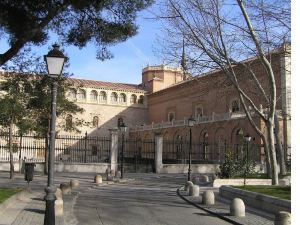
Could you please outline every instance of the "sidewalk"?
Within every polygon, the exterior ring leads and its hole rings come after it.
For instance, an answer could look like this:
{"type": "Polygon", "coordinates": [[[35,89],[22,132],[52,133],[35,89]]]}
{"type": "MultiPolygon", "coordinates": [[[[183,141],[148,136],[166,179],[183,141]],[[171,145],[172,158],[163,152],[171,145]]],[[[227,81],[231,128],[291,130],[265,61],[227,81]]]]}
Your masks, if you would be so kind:
{"type": "MultiPolygon", "coordinates": [[[[47,183],[47,176],[39,173],[36,173],[32,182],[30,182],[29,189],[27,188],[27,184],[24,178],[24,174],[15,173],[15,180],[9,180],[9,172],[0,172],[0,187],[13,188],[18,188],[23,189],[21,195],[13,200],[5,209],[0,212],[0,225],[44,225],[45,203],[43,199],[45,195],[44,189],[47,183]]],[[[79,187],[72,189],[72,194],[63,196],[64,214],[62,217],[56,217],[56,225],[78,225],[76,218],[73,212],[73,208],[76,202],[76,199],[80,193],[87,191],[96,186],[96,185],[93,181],[95,173],[79,173],[75,174],[71,173],[57,173],[54,182],[57,188],[59,188],[60,183],[64,183],[68,182],[72,179],[77,179],[80,183],[79,187]]],[[[103,181],[103,185],[113,184],[114,182],[103,181]]],[[[125,179],[119,183],[131,181],[135,179],[125,179]]]]}
{"type": "MultiPolygon", "coordinates": [[[[30,182],[29,189],[27,188],[27,184],[24,178],[24,174],[15,173],[15,180],[9,180],[9,172],[0,172],[0,187],[13,188],[19,188],[23,190],[20,196],[12,201],[5,209],[0,212],[0,225],[44,225],[45,203],[43,199],[45,195],[44,189],[47,183],[47,176],[42,174],[35,174],[32,182],[30,182]]],[[[64,206],[64,217],[56,217],[56,225],[73,225],[77,224],[74,216],[72,212],[73,207],[75,200],[77,196],[80,192],[88,189],[92,184],[93,178],[93,174],[83,174],[79,177],[75,177],[80,181],[80,187],[76,189],[72,190],[72,194],[63,196],[64,206]],[[68,221],[67,223],[64,221],[68,221]]],[[[76,178],[71,174],[63,173],[58,175],[55,179],[55,185],[58,189],[60,183],[65,182],[69,182],[71,178],[76,178]]]]}

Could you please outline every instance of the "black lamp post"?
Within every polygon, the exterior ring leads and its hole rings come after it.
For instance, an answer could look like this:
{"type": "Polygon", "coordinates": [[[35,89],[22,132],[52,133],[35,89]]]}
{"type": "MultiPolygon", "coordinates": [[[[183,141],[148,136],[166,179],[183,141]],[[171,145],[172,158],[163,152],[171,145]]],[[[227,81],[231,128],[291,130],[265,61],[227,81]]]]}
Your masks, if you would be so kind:
{"type": "Polygon", "coordinates": [[[49,53],[43,57],[47,65],[48,74],[53,80],[52,85],[51,96],[52,100],[51,105],[51,116],[50,139],[49,151],[48,170],[48,174],[47,187],[45,188],[46,196],[45,195],[46,207],[44,221],[44,225],[55,225],[55,212],[54,207],[56,198],[55,195],[56,188],[54,186],[54,177],[55,143],[55,135],[56,113],[56,107],[57,87],[57,83],[56,79],[61,75],[66,58],[63,53],[59,50],[59,46],[57,44],[53,44],[53,49],[48,52],[49,53]]]}
{"type": "Polygon", "coordinates": [[[249,170],[248,172],[249,168],[249,161],[248,163],[249,157],[248,159],[249,155],[249,143],[251,140],[251,136],[248,134],[247,133],[244,137],[244,138],[246,142],[246,166],[244,180],[244,187],[246,184],[246,178],[248,174],[249,170]]]}
{"type": "Polygon", "coordinates": [[[191,170],[192,172],[191,168],[192,152],[192,128],[195,124],[195,122],[196,122],[194,118],[190,117],[188,120],[189,134],[189,139],[190,137],[189,144],[189,160],[188,175],[188,181],[191,181],[191,170]]]}
{"type": "Polygon", "coordinates": [[[127,129],[127,127],[124,122],[121,124],[120,124],[119,128],[121,132],[122,136],[121,152],[121,179],[123,179],[124,173],[124,134],[126,133],[127,129]]]}

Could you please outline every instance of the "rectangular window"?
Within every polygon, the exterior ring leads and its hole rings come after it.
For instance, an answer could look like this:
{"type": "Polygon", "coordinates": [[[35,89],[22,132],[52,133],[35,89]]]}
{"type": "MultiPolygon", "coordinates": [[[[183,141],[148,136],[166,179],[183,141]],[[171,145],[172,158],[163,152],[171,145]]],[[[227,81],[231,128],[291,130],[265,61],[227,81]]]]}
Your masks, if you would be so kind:
{"type": "Polygon", "coordinates": [[[203,117],[203,108],[198,106],[198,107],[195,108],[195,119],[197,120],[199,118],[203,117]]]}

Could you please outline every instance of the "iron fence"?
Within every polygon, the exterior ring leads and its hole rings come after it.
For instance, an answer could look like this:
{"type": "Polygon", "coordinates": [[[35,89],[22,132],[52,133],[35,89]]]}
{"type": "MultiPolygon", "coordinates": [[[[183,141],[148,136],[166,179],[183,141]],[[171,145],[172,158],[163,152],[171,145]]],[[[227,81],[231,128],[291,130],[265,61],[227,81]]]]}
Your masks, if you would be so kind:
{"type": "MultiPolygon", "coordinates": [[[[83,163],[92,163],[109,162],[110,150],[110,139],[105,137],[94,137],[86,135],[84,136],[56,136],[55,141],[55,161],[58,162],[83,163]]],[[[22,136],[14,134],[12,140],[13,160],[16,161],[21,159],[25,159],[26,161],[39,162],[44,162],[46,153],[47,145],[46,137],[41,137],[33,135],[24,135],[22,136]]],[[[9,153],[9,137],[7,133],[0,133],[0,161],[4,162],[8,162],[10,158],[9,153]]]]}
{"type": "MultiPolygon", "coordinates": [[[[224,162],[226,154],[230,152],[237,160],[241,159],[246,156],[247,152],[247,145],[245,144],[229,145],[225,142],[219,143],[213,143],[201,142],[197,143],[193,142],[191,145],[191,164],[208,163],[217,163],[224,162]]],[[[188,141],[171,141],[165,140],[163,143],[163,152],[162,159],[164,164],[187,164],[189,159],[189,151],[190,145],[188,141]]],[[[263,149],[260,145],[248,144],[248,158],[255,161],[261,161],[263,149]]]]}
{"type": "Polygon", "coordinates": [[[155,144],[154,140],[144,140],[126,139],[122,140],[122,138],[120,138],[119,143],[118,153],[119,153],[118,159],[119,163],[121,163],[122,157],[122,148],[123,146],[124,162],[126,165],[126,170],[132,172],[153,172],[154,170],[155,148],[155,144]]]}
{"type": "MultiPolygon", "coordinates": [[[[126,162],[130,162],[138,160],[139,162],[151,160],[154,160],[155,154],[155,145],[154,140],[139,140],[125,139],[123,145],[124,143],[124,150],[123,148],[124,154],[124,161],[126,162]]],[[[119,149],[119,159],[121,158],[122,142],[122,140],[120,140],[119,149]]]]}
{"type": "Polygon", "coordinates": [[[92,163],[109,162],[110,150],[110,139],[105,137],[95,137],[84,135],[86,136],[75,137],[77,136],[60,136],[56,137],[55,152],[55,157],[56,161],[66,162],[87,163],[92,163]]]}

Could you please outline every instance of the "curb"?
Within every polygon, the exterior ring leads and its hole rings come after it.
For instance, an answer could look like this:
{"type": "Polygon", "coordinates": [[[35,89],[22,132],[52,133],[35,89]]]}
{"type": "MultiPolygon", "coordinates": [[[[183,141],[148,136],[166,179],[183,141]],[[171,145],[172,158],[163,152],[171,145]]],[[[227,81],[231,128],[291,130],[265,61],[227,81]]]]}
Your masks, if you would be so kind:
{"type": "Polygon", "coordinates": [[[177,195],[185,201],[190,204],[198,208],[215,216],[216,216],[221,219],[235,225],[245,225],[241,223],[239,223],[227,217],[223,216],[222,215],[211,211],[195,203],[194,203],[186,198],[182,195],[180,194],[180,190],[178,187],[177,191],[177,195]]]}

